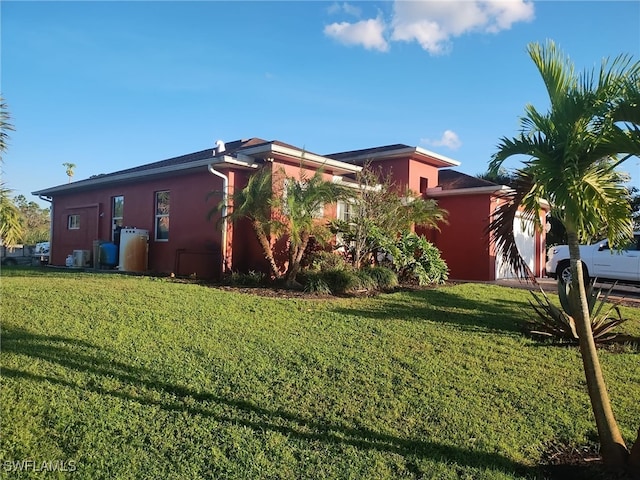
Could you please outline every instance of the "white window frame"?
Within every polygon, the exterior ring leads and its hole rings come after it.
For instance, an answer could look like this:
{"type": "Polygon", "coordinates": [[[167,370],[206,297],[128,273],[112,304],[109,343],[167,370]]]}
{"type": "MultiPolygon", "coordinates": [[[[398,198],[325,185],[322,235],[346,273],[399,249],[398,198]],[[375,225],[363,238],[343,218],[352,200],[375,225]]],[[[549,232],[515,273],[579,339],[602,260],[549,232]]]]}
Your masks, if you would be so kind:
{"type": "Polygon", "coordinates": [[[76,230],[80,229],[80,215],[78,214],[70,214],[68,215],[67,226],[68,230],[76,230]]]}
{"type": "Polygon", "coordinates": [[[112,197],[111,205],[112,221],[112,241],[115,241],[115,233],[118,226],[123,227],[124,225],[123,221],[124,209],[124,195],[117,195],[112,197]],[[115,216],[116,204],[116,199],[122,199],[122,216],[115,216]]]}
{"type": "Polygon", "coordinates": [[[167,238],[158,238],[159,226],[161,220],[165,218],[168,219],[170,218],[170,190],[164,190],[155,192],[154,197],[154,210],[155,214],[154,231],[154,240],[157,242],[169,242],[169,229],[167,229],[167,238]],[[169,198],[168,199],[167,211],[159,214],[158,201],[158,195],[167,193],[169,198]]]}

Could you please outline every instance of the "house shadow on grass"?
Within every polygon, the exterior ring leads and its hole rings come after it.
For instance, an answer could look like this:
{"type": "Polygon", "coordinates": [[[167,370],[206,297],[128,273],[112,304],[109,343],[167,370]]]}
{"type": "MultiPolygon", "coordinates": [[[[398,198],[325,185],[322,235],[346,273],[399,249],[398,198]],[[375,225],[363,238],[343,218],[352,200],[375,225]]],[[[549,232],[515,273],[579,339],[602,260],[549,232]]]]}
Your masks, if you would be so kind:
{"type": "Polygon", "coordinates": [[[403,292],[403,298],[395,301],[388,297],[353,308],[338,307],[332,310],[337,313],[381,320],[398,319],[410,321],[426,321],[456,325],[464,330],[511,333],[523,333],[522,311],[533,311],[528,303],[521,301],[506,300],[499,298],[470,299],[447,288],[436,288],[403,292]]]}
{"type": "Polygon", "coordinates": [[[347,423],[304,417],[289,411],[265,408],[250,401],[208,393],[165,381],[154,372],[119,361],[115,361],[101,348],[88,342],[60,336],[47,336],[34,334],[18,328],[2,328],[2,347],[3,355],[13,354],[28,357],[63,367],[71,372],[91,376],[86,380],[73,381],[68,378],[83,378],[76,375],[56,375],[35,373],[15,368],[2,368],[2,377],[55,384],[65,388],[91,392],[162,409],[168,412],[185,413],[207,417],[219,422],[243,426],[257,433],[271,431],[304,441],[321,442],[331,445],[347,445],[362,450],[372,450],[396,454],[403,457],[408,470],[418,477],[427,472],[420,472],[418,461],[425,459],[481,469],[487,469],[528,478],[545,478],[537,468],[521,464],[499,454],[466,449],[454,446],[391,435],[347,423]],[[112,385],[115,378],[121,385],[116,388],[107,388],[102,385],[112,385]],[[123,388],[127,386],[136,387],[131,389],[123,388]]]}

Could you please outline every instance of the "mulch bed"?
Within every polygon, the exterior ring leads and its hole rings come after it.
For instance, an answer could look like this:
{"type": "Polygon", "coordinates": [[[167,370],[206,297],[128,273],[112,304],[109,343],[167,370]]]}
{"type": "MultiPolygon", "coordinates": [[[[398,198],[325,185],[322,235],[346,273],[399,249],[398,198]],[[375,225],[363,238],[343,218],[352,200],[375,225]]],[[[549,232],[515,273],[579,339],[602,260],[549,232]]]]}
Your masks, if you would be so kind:
{"type": "Polygon", "coordinates": [[[551,445],[543,456],[541,470],[544,480],[640,480],[640,473],[632,473],[627,471],[608,468],[604,466],[596,446],[571,447],[560,445],[551,445]]]}

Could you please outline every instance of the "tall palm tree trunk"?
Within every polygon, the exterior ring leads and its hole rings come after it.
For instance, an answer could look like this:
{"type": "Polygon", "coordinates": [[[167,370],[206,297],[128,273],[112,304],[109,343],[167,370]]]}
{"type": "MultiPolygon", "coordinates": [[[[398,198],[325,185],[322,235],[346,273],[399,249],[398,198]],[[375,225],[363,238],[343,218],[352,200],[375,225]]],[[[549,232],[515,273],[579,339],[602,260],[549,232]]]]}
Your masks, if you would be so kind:
{"type": "Polygon", "coordinates": [[[580,353],[582,358],[588,391],[598,431],[600,444],[600,453],[605,464],[612,466],[622,466],[626,463],[629,453],[620,432],[612,410],[610,400],[604,380],[592,331],[587,298],[584,283],[584,278],[579,248],[579,241],[577,233],[567,229],[568,241],[572,273],[572,296],[571,300],[577,308],[573,311],[578,312],[576,320],[576,327],[579,338],[580,353]]]}

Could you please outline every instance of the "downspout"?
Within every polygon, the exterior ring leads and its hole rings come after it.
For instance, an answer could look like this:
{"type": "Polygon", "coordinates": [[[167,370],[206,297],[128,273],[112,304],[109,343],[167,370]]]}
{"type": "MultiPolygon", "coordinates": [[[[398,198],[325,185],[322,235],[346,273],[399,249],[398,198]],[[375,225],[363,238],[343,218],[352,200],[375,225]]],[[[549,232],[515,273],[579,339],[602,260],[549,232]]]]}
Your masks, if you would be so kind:
{"type": "Polygon", "coordinates": [[[51,197],[46,197],[42,195],[38,195],[39,199],[46,202],[50,203],[50,226],[49,249],[49,258],[48,263],[51,264],[52,255],[53,239],[54,212],[54,205],[51,197]]]}
{"type": "Polygon", "coordinates": [[[213,168],[213,164],[209,164],[208,169],[210,173],[222,179],[223,183],[223,192],[222,196],[223,206],[221,210],[222,220],[222,273],[225,274],[227,264],[226,260],[227,248],[227,226],[228,228],[227,212],[228,190],[229,180],[227,176],[218,171],[213,168]]]}

